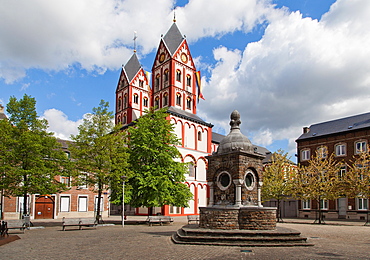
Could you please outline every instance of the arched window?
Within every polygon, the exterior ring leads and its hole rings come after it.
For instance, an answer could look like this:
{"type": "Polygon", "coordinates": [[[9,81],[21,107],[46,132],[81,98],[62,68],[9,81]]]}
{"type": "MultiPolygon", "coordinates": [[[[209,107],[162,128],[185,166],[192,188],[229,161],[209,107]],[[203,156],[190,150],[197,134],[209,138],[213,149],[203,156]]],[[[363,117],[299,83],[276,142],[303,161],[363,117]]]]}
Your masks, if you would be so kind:
{"type": "Polygon", "coordinates": [[[169,94],[165,93],[163,99],[163,106],[167,106],[168,104],[168,95],[169,94]]]}
{"type": "Polygon", "coordinates": [[[182,94],[178,93],[176,95],[176,105],[181,106],[181,95],[182,94]]]}
{"type": "Polygon", "coordinates": [[[139,100],[138,94],[134,94],[133,98],[133,102],[136,104],[138,104],[138,100],[139,100]]]}
{"type": "Polygon", "coordinates": [[[181,72],[182,71],[178,70],[176,72],[176,80],[180,82],[181,82],[181,72]]]}
{"type": "Polygon", "coordinates": [[[122,118],[118,117],[117,122],[118,126],[121,122],[121,119],[122,118]]]}
{"type": "Polygon", "coordinates": [[[156,97],[155,100],[155,105],[154,103],[155,108],[159,108],[159,97],[156,97]]]}
{"type": "Polygon", "coordinates": [[[198,141],[202,141],[202,132],[200,131],[198,131],[198,141]]]}
{"type": "Polygon", "coordinates": [[[159,90],[160,82],[160,76],[159,73],[156,77],[155,82],[155,90],[159,90]]]}
{"type": "Polygon", "coordinates": [[[127,108],[127,94],[125,94],[124,97],[124,102],[123,103],[124,107],[122,108],[127,108]]]}
{"type": "Polygon", "coordinates": [[[148,98],[146,97],[143,98],[143,103],[144,107],[148,107],[148,98]]]}
{"type": "Polygon", "coordinates": [[[167,68],[164,73],[164,80],[166,83],[169,79],[169,72],[167,68]]]}
{"type": "Polygon", "coordinates": [[[191,109],[191,99],[189,96],[186,101],[187,107],[187,109],[191,109]]]}
{"type": "Polygon", "coordinates": [[[192,76],[188,75],[186,77],[186,84],[187,86],[191,86],[191,77],[192,76]]]}
{"type": "Polygon", "coordinates": [[[125,124],[126,124],[127,120],[127,117],[125,113],[123,116],[123,118],[122,123],[125,124]]]}
{"type": "Polygon", "coordinates": [[[143,83],[145,82],[143,80],[139,80],[139,87],[143,88],[143,83]]]}
{"type": "Polygon", "coordinates": [[[121,110],[122,109],[121,105],[122,107],[122,100],[121,96],[118,100],[118,110],[121,110]]]}

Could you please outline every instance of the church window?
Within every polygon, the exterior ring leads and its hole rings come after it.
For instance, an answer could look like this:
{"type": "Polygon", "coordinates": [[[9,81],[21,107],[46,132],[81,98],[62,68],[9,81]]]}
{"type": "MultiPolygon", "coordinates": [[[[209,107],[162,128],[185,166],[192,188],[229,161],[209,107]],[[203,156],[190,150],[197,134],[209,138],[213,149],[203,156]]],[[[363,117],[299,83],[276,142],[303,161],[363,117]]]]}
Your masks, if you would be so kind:
{"type": "Polygon", "coordinates": [[[186,77],[186,84],[187,86],[191,86],[191,77],[192,76],[188,75],[186,77]]]}
{"type": "Polygon", "coordinates": [[[122,123],[125,124],[126,124],[127,118],[126,114],[123,115],[122,123]]]}
{"type": "Polygon", "coordinates": [[[145,82],[143,80],[139,80],[139,87],[143,88],[143,83],[145,82]]]}
{"type": "Polygon", "coordinates": [[[188,170],[189,177],[195,177],[195,168],[193,163],[189,163],[188,166],[189,172],[188,170]]]}
{"type": "Polygon", "coordinates": [[[148,98],[146,97],[144,97],[143,102],[144,107],[148,107],[148,98]]]}
{"type": "Polygon", "coordinates": [[[121,122],[121,118],[119,116],[117,120],[118,126],[121,122]]]}
{"type": "Polygon", "coordinates": [[[165,93],[163,99],[163,106],[167,106],[168,104],[168,95],[169,94],[165,93]]]}
{"type": "Polygon", "coordinates": [[[159,90],[160,80],[160,75],[157,75],[155,81],[155,90],[159,90]]]}
{"type": "Polygon", "coordinates": [[[121,108],[122,104],[122,98],[120,97],[118,101],[118,110],[121,110],[122,106],[121,108]]]}
{"type": "Polygon", "coordinates": [[[127,108],[127,94],[125,94],[124,99],[124,103],[123,101],[124,108],[127,108]]]}
{"type": "Polygon", "coordinates": [[[202,141],[202,132],[200,131],[198,131],[198,141],[202,141]]]}
{"type": "Polygon", "coordinates": [[[164,73],[164,80],[166,83],[169,79],[169,72],[167,68],[164,73]]]}
{"type": "Polygon", "coordinates": [[[133,102],[136,104],[138,104],[138,100],[139,100],[138,94],[134,94],[133,98],[133,102]]]}
{"type": "Polygon", "coordinates": [[[180,82],[181,82],[181,72],[182,71],[178,70],[176,72],[176,80],[180,82]]]}
{"type": "Polygon", "coordinates": [[[179,92],[176,96],[176,105],[181,106],[181,95],[179,92]]]}
{"type": "Polygon", "coordinates": [[[187,109],[191,109],[191,98],[187,98],[186,102],[187,106],[187,109]]]}
{"type": "Polygon", "coordinates": [[[156,97],[155,102],[155,106],[154,104],[155,108],[159,108],[159,97],[156,97]]]}

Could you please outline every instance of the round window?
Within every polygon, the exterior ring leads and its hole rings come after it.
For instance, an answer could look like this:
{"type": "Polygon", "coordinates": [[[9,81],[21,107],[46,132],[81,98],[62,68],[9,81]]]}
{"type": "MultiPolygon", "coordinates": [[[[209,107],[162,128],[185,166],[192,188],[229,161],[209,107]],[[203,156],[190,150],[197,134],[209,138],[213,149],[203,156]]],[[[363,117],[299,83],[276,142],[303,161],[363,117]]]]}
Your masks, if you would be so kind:
{"type": "Polygon", "coordinates": [[[255,177],[254,173],[250,170],[248,170],[245,175],[244,182],[245,180],[245,185],[248,190],[252,190],[255,184],[255,177]]]}
{"type": "Polygon", "coordinates": [[[217,183],[219,187],[221,190],[225,190],[230,186],[231,182],[231,177],[228,172],[223,172],[219,174],[217,183]]]}

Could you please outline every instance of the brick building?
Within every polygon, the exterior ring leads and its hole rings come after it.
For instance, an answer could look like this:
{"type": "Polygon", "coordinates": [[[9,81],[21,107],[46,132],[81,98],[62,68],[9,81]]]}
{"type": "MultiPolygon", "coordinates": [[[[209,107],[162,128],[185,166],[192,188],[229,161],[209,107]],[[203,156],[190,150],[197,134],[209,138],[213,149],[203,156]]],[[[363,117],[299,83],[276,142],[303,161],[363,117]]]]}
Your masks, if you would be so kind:
{"type": "MultiPolygon", "coordinates": [[[[366,113],[358,115],[320,123],[303,128],[303,134],[296,140],[298,153],[298,163],[305,165],[311,157],[315,155],[317,150],[322,156],[328,156],[333,153],[336,160],[346,163],[350,163],[354,156],[367,149],[370,139],[370,113],[366,113]]],[[[340,198],[336,200],[322,200],[320,204],[326,218],[365,219],[367,210],[369,205],[368,199],[362,198],[340,198]]],[[[314,201],[301,201],[299,204],[299,217],[314,217],[319,205],[314,201]]],[[[344,174],[347,170],[345,164],[340,170],[344,174]]]]}

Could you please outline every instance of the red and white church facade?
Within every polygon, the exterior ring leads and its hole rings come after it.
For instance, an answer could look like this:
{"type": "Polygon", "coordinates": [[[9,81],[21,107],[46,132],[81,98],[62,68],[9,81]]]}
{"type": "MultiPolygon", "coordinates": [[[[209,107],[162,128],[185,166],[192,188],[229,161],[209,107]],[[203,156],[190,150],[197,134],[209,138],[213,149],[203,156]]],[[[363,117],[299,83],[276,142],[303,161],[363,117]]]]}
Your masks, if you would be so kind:
{"type": "MultiPolygon", "coordinates": [[[[189,164],[189,171],[186,175],[186,182],[194,196],[187,208],[179,208],[167,205],[161,208],[157,208],[152,211],[153,215],[159,213],[166,215],[187,215],[198,214],[198,207],[206,206],[209,195],[209,191],[206,178],[207,161],[205,157],[211,154],[217,147],[218,140],[212,141],[212,124],[206,122],[196,115],[198,91],[195,74],[196,68],[185,37],[180,32],[175,22],[161,39],[153,64],[151,73],[145,72],[139,61],[135,51],[130,59],[122,69],[116,91],[116,105],[115,120],[116,124],[128,125],[143,114],[148,107],[168,108],[169,119],[174,126],[174,131],[180,140],[181,145],[177,147],[181,154],[181,161],[189,164]]],[[[137,208],[134,214],[143,215],[149,214],[147,208],[137,208]]]]}

